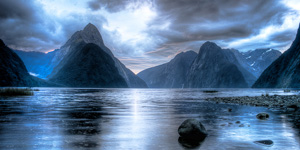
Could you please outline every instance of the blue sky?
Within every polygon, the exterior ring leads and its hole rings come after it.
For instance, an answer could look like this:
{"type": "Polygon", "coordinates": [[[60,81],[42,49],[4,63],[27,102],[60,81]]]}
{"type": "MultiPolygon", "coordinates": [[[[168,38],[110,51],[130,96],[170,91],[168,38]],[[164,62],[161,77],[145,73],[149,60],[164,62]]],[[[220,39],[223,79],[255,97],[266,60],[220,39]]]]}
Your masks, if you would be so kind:
{"type": "Polygon", "coordinates": [[[91,23],[98,27],[106,45],[111,49],[115,56],[121,60],[125,65],[136,73],[144,69],[167,62],[177,54],[183,51],[192,50],[197,52],[202,44],[206,41],[212,41],[224,48],[234,48],[243,51],[259,48],[272,48],[284,51],[290,46],[296,34],[300,19],[300,2],[297,0],[257,0],[253,1],[245,0],[133,0],[129,1],[119,0],[86,0],[88,1],[60,0],[0,0],[0,37],[10,48],[28,51],[40,51],[45,52],[60,48],[75,31],[82,30],[86,24],[91,23]]]}

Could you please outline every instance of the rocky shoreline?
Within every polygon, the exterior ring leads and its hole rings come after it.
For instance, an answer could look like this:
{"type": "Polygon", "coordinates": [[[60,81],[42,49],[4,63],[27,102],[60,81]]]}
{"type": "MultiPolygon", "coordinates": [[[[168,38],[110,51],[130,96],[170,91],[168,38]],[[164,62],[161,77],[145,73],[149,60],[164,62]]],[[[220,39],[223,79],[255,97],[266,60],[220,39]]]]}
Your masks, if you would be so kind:
{"type": "Polygon", "coordinates": [[[296,95],[273,95],[271,96],[267,95],[263,95],[261,96],[257,96],[251,97],[247,96],[239,97],[221,97],[207,98],[204,100],[208,101],[212,101],[218,103],[228,103],[245,105],[258,106],[260,106],[272,108],[283,108],[298,109],[300,106],[300,96],[296,95]]]}
{"type": "MultiPolygon", "coordinates": [[[[267,107],[271,109],[277,109],[281,110],[282,113],[288,114],[288,116],[294,124],[294,127],[300,129],[300,96],[296,95],[273,95],[271,96],[267,95],[263,95],[261,96],[257,96],[251,97],[247,96],[239,97],[222,97],[206,98],[205,100],[207,101],[219,103],[233,104],[246,105],[254,106],[259,107],[267,107]]],[[[227,111],[232,111],[230,107],[227,111]]]]}

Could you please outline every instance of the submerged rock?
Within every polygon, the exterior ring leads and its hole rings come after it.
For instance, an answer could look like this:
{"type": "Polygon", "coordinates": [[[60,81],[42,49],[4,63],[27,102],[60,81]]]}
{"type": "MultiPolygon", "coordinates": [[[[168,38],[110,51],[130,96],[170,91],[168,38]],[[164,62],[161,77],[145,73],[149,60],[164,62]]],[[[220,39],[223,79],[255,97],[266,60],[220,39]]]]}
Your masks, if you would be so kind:
{"type": "Polygon", "coordinates": [[[256,118],[261,120],[265,120],[269,118],[269,114],[265,113],[260,113],[256,115],[256,118]]]}
{"type": "Polygon", "coordinates": [[[272,140],[261,140],[259,141],[254,141],[254,143],[265,146],[272,146],[274,144],[272,140]]]}
{"type": "Polygon", "coordinates": [[[190,140],[203,140],[208,135],[206,130],[202,123],[195,119],[187,119],[179,126],[178,131],[179,134],[182,138],[190,140]]]}

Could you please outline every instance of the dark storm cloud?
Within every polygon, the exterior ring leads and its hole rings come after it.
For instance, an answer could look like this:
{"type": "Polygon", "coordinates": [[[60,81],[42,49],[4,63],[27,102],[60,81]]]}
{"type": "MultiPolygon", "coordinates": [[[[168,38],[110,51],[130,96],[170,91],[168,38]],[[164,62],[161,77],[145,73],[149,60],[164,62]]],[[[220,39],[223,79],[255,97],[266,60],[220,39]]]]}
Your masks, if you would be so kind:
{"type": "Polygon", "coordinates": [[[294,40],[296,35],[295,32],[296,31],[290,30],[286,30],[282,32],[275,33],[268,38],[269,41],[278,42],[278,43],[281,42],[290,42],[294,40]]]}
{"type": "Polygon", "coordinates": [[[34,20],[35,18],[32,14],[33,9],[32,8],[33,5],[31,1],[30,0],[28,1],[22,0],[24,1],[10,0],[1,0],[0,3],[0,19],[6,19],[10,18],[19,19],[34,20]]]}
{"type": "Polygon", "coordinates": [[[180,1],[166,0],[155,0],[155,5],[159,18],[152,22],[153,30],[150,34],[153,33],[166,39],[168,43],[177,42],[208,40],[227,40],[229,39],[246,37],[257,34],[260,29],[271,24],[275,25],[278,24],[282,24],[282,18],[289,10],[280,1],[260,0],[251,1],[249,0],[209,0],[211,1],[203,0],[180,1]],[[168,30],[158,30],[154,27],[160,23],[164,23],[166,21],[170,21],[168,30]]]}
{"type": "Polygon", "coordinates": [[[98,10],[102,8],[103,8],[109,11],[110,12],[116,12],[124,9],[129,2],[130,1],[122,0],[93,0],[89,2],[88,1],[88,6],[93,10],[98,10]]]}
{"type": "Polygon", "coordinates": [[[46,23],[43,19],[43,12],[40,8],[36,6],[36,3],[30,0],[27,1],[23,0],[0,0],[0,20],[1,18],[0,27],[0,38],[3,39],[6,44],[15,49],[19,49],[20,48],[30,50],[41,50],[45,48],[45,46],[50,46],[54,44],[58,44],[60,41],[52,39],[48,36],[55,31],[55,27],[51,24],[46,26],[45,27],[46,23]]]}
{"type": "Polygon", "coordinates": [[[48,51],[56,48],[60,48],[73,33],[79,30],[84,28],[84,26],[90,22],[95,23],[102,28],[102,23],[107,22],[103,16],[99,15],[96,17],[91,14],[80,14],[75,12],[70,14],[65,18],[60,18],[46,14],[42,8],[41,4],[37,2],[29,0],[0,0],[0,38],[10,47],[14,49],[18,49],[30,51],[48,51]]]}
{"type": "MultiPolygon", "coordinates": [[[[145,32],[152,38],[155,39],[153,45],[157,45],[155,49],[143,49],[150,55],[159,55],[167,57],[173,56],[175,54],[179,51],[185,51],[188,49],[198,50],[202,43],[206,41],[214,41],[221,46],[225,46],[229,43],[239,39],[246,38],[257,35],[265,27],[272,25],[281,25],[286,14],[292,12],[281,1],[263,0],[256,0],[254,1],[248,0],[168,0],[150,0],[145,2],[153,7],[157,14],[157,17],[148,24],[148,28],[145,32]],[[160,27],[165,25],[165,27],[160,27]]],[[[117,0],[113,1],[105,0],[93,0],[88,3],[91,10],[105,9],[110,12],[116,12],[124,10],[127,6],[131,5],[136,6],[142,2],[138,0],[129,1],[117,0]]],[[[271,38],[280,45],[283,45],[290,42],[291,38],[286,33],[288,32],[282,32],[275,35],[268,40],[267,40],[256,46],[264,46],[261,44],[271,42],[271,38]]],[[[255,43],[249,43],[244,45],[246,47],[249,45],[255,45],[255,43]]],[[[129,50],[125,52],[131,52],[129,50]]]]}
{"type": "Polygon", "coordinates": [[[93,10],[96,11],[100,9],[104,9],[108,11],[109,12],[113,13],[114,12],[118,12],[124,10],[129,4],[133,9],[138,7],[145,3],[149,3],[152,1],[150,0],[92,0],[88,2],[88,7],[93,10]]]}

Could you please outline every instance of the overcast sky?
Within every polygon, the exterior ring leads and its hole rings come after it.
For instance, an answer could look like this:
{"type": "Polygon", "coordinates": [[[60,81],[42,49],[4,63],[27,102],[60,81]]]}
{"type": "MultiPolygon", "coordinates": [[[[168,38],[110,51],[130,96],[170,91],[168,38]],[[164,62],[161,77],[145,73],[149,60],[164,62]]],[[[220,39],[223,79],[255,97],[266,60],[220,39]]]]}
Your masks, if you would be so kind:
{"type": "Polygon", "coordinates": [[[31,51],[40,51],[45,52],[60,48],[75,31],[81,30],[89,23],[96,25],[99,29],[105,43],[112,51],[116,57],[120,59],[126,66],[136,73],[144,69],[164,63],[168,61],[178,53],[183,51],[192,50],[198,52],[202,44],[206,41],[212,41],[224,48],[234,48],[243,51],[259,48],[272,48],[284,51],[290,46],[295,36],[300,20],[300,0],[88,0],[84,1],[66,0],[0,0],[0,37],[10,48],[31,51]]]}

